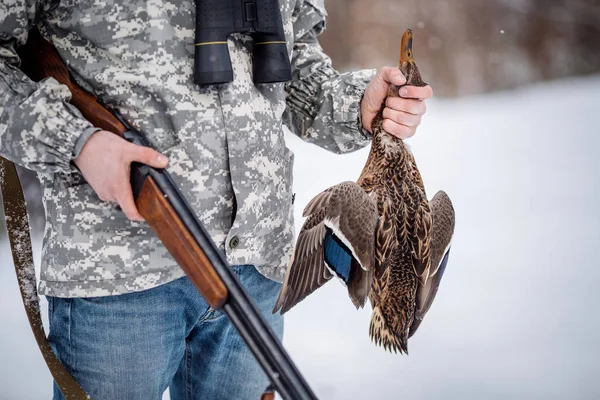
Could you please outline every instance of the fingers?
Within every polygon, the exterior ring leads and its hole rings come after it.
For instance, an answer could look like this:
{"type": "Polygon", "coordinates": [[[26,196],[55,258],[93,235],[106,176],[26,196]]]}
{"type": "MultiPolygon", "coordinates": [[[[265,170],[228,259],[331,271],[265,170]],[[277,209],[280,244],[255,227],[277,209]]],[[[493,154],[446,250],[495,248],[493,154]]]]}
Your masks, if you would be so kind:
{"type": "Polygon", "coordinates": [[[131,154],[130,152],[131,160],[129,161],[134,161],[145,164],[154,168],[165,168],[168,163],[168,158],[151,148],[142,146],[132,145],[131,154]]]}
{"type": "Polygon", "coordinates": [[[144,219],[139,213],[133,197],[131,186],[128,183],[127,188],[124,187],[120,190],[118,192],[119,197],[116,200],[119,205],[121,209],[125,214],[129,220],[136,221],[144,221],[144,219]]]}
{"type": "Polygon", "coordinates": [[[409,86],[405,86],[401,88],[399,93],[401,97],[406,98],[422,100],[427,100],[433,96],[433,92],[430,86],[421,87],[409,86]]]}
{"type": "Polygon", "coordinates": [[[418,126],[420,125],[422,117],[426,111],[426,106],[424,101],[412,99],[401,98],[395,97],[396,98],[389,97],[386,101],[386,106],[383,111],[384,122],[383,127],[385,131],[402,139],[406,139],[412,137],[415,133],[418,126]]]}
{"type": "Polygon", "coordinates": [[[390,83],[401,85],[406,83],[406,80],[402,73],[399,69],[390,67],[383,67],[378,72],[367,88],[363,100],[363,104],[367,113],[376,113],[380,108],[382,103],[388,94],[390,83]]]}
{"type": "Polygon", "coordinates": [[[399,124],[389,119],[384,119],[382,126],[384,130],[388,133],[401,139],[407,139],[413,136],[416,131],[416,127],[411,127],[399,124]]]}
{"type": "Polygon", "coordinates": [[[369,84],[366,89],[361,104],[361,114],[364,128],[370,132],[373,118],[379,111],[383,102],[388,94],[390,84],[394,84],[400,86],[406,83],[406,79],[402,73],[398,68],[390,67],[384,67],[379,69],[373,80],[369,84]]]}
{"type": "Polygon", "coordinates": [[[385,83],[384,88],[386,94],[389,87],[389,84],[393,84],[399,86],[406,84],[406,79],[402,73],[398,68],[390,67],[384,67],[379,70],[378,75],[382,78],[385,83]]]}
{"type": "Polygon", "coordinates": [[[388,97],[386,101],[386,107],[395,110],[404,112],[409,114],[416,115],[424,115],[426,111],[426,103],[423,101],[411,99],[407,99],[399,97],[388,97]]]}
{"type": "Polygon", "coordinates": [[[132,144],[124,155],[127,173],[122,180],[120,185],[114,189],[114,196],[122,210],[126,214],[127,218],[133,221],[145,221],[139,212],[136,205],[133,197],[131,185],[128,177],[130,176],[130,166],[131,162],[138,162],[156,168],[165,168],[168,163],[168,158],[151,148],[132,144]]]}
{"type": "Polygon", "coordinates": [[[130,180],[131,162],[138,162],[157,168],[163,168],[167,166],[168,162],[167,158],[154,150],[149,148],[132,144],[122,138],[107,131],[99,131],[90,137],[79,155],[74,161],[87,181],[102,201],[118,203],[121,209],[130,220],[137,221],[144,221],[143,217],[139,213],[134,202],[130,180]]]}
{"type": "Polygon", "coordinates": [[[119,171],[111,190],[113,199],[112,201],[116,202],[129,220],[136,221],[144,221],[144,218],[139,213],[133,197],[132,189],[130,181],[131,172],[130,165],[126,165],[123,169],[119,171]]]}
{"type": "Polygon", "coordinates": [[[388,119],[397,124],[404,125],[404,126],[416,128],[420,124],[421,120],[421,115],[415,115],[401,111],[396,110],[388,108],[384,108],[383,115],[384,120],[388,119]]]}
{"type": "Polygon", "coordinates": [[[104,201],[117,203],[119,207],[124,213],[129,220],[136,221],[144,221],[144,219],[139,213],[133,197],[132,190],[129,178],[130,174],[130,168],[124,168],[123,171],[116,171],[115,174],[105,190],[96,190],[100,200],[104,201]]]}

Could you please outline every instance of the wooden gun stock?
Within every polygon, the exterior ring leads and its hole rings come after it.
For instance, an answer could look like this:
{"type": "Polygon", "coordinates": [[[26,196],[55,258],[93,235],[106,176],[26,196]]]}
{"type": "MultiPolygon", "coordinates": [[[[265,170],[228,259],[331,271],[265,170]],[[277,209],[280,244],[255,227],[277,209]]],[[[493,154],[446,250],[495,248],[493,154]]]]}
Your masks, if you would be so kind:
{"type": "Polygon", "coordinates": [[[191,235],[152,177],[148,177],[145,182],[139,195],[136,200],[138,210],[152,228],[156,234],[191,280],[211,307],[218,310],[227,302],[228,291],[204,252],[191,235]]]}
{"type": "Polygon", "coordinates": [[[79,109],[84,117],[96,127],[121,135],[125,132],[126,128],[113,114],[99,103],[97,98],[84,90],[72,80],[67,67],[54,46],[44,39],[42,37],[37,29],[32,29],[27,44],[19,49],[19,55],[22,61],[22,69],[33,81],[39,81],[48,77],[52,77],[62,84],[68,86],[72,94],[71,103],[79,109]]]}
{"type": "MultiPolygon", "coordinates": [[[[204,252],[190,234],[151,176],[147,177],[136,200],[138,210],[168,250],[195,285],[210,306],[216,309],[221,308],[228,298],[228,291],[204,252]]],[[[100,104],[97,98],[84,90],[72,80],[67,67],[54,46],[42,38],[38,30],[34,29],[30,33],[30,37],[26,45],[20,49],[19,53],[23,61],[24,71],[32,79],[38,81],[48,77],[52,77],[69,88],[72,94],[71,103],[77,107],[85,118],[95,126],[122,136],[128,128],[110,111],[100,104]]]]}

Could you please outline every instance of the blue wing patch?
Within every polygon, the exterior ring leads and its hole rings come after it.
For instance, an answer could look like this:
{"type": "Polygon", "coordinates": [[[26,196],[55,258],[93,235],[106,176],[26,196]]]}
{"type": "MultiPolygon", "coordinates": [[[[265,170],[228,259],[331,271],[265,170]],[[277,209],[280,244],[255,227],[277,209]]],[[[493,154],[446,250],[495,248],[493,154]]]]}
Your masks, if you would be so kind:
{"type": "MultiPolygon", "coordinates": [[[[438,281],[439,281],[440,281],[445,271],[446,266],[448,261],[450,250],[450,248],[449,247],[441,262],[438,271],[439,276],[438,281]]],[[[438,282],[438,283],[439,286],[439,282],[438,282]]]]}
{"type": "Polygon", "coordinates": [[[327,229],[327,233],[324,244],[325,260],[329,267],[342,279],[348,284],[350,276],[352,257],[351,251],[334,235],[330,229],[327,229]]]}

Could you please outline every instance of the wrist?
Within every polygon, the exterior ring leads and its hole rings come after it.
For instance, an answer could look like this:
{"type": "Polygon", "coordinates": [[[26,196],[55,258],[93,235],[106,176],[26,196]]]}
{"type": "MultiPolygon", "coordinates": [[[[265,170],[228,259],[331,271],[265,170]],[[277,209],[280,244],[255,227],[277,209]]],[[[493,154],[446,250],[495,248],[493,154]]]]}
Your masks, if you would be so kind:
{"type": "Polygon", "coordinates": [[[368,114],[365,110],[363,105],[364,93],[360,103],[358,117],[358,128],[361,133],[367,137],[371,137],[372,133],[370,127],[372,119],[373,118],[369,118],[368,114]]]}
{"type": "Polygon", "coordinates": [[[79,136],[75,143],[72,154],[72,157],[74,161],[78,158],[88,141],[93,135],[102,129],[95,127],[89,127],[79,136]]]}
{"type": "Polygon", "coordinates": [[[113,138],[114,134],[108,131],[97,129],[90,132],[86,132],[87,136],[83,141],[84,134],[82,134],[81,146],[79,149],[79,153],[73,158],[72,162],[80,171],[85,160],[93,158],[96,153],[101,153],[106,146],[105,142],[113,138]]]}

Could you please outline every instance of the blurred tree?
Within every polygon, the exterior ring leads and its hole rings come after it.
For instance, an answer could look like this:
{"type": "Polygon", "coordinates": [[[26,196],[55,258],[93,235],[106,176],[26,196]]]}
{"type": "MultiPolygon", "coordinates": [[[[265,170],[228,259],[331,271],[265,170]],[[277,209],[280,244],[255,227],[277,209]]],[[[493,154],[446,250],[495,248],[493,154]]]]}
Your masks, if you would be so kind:
{"type": "Polygon", "coordinates": [[[328,27],[321,39],[324,49],[333,58],[335,66],[341,70],[375,67],[397,64],[399,40],[404,29],[411,27],[415,34],[415,54],[424,76],[434,87],[436,95],[447,96],[465,95],[509,88],[537,81],[600,72],[600,0],[416,0],[325,0],[329,12],[328,27]]]}

